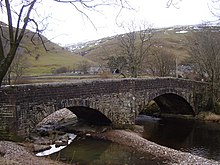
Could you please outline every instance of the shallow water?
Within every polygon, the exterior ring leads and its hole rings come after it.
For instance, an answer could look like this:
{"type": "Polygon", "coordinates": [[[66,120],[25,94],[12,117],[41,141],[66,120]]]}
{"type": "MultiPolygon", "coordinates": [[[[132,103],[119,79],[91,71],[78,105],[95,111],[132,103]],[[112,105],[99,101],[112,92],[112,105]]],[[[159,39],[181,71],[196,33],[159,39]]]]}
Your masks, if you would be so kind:
{"type": "Polygon", "coordinates": [[[165,146],[179,150],[189,152],[196,155],[204,157],[209,159],[213,159],[219,161],[220,159],[220,123],[204,122],[191,120],[175,119],[168,118],[164,119],[154,118],[143,116],[139,116],[139,118],[137,121],[139,125],[144,125],[144,131],[143,136],[147,139],[151,141],[155,142],[161,145],[165,146]]]}
{"type": "Polygon", "coordinates": [[[81,165],[136,165],[144,165],[148,164],[152,165],[163,164],[167,164],[164,160],[160,160],[150,155],[143,155],[139,153],[138,153],[132,149],[109,141],[92,139],[93,138],[85,138],[87,139],[82,139],[74,141],[67,147],[59,152],[48,156],[52,159],[63,161],[67,163],[81,165]]]}

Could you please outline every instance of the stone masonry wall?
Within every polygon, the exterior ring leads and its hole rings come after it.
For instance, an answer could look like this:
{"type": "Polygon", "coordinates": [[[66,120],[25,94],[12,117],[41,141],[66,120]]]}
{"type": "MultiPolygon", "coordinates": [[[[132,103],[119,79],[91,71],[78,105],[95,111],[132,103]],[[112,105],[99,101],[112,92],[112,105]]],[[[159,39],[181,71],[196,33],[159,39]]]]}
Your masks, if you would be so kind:
{"type": "Polygon", "coordinates": [[[120,127],[132,124],[134,124],[135,117],[147,102],[164,93],[173,93],[185,98],[195,110],[197,110],[205,105],[207,98],[207,94],[208,88],[206,84],[185,80],[169,78],[158,78],[154,79],[118,79],[96,80],[87,80],[68,83],[34,84],[36,85],[22,85],[2,87],[0,91],[0,129],[16,130],[20,135],[26,135],[39,122],[45,117],[59,109],[66,107],[66,108],[74,106],[82,106],[92,108],[98,110],[110,119],[115,127],[120,127]],[[198,99],[205,99],[202,102],[198,99]]]}

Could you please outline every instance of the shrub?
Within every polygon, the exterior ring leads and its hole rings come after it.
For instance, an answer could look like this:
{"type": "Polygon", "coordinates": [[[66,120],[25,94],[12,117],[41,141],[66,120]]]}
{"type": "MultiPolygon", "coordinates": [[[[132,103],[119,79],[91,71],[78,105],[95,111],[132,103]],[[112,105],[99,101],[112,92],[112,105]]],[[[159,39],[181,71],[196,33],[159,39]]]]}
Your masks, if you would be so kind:
{"type": "Polygon", "coordinates": [[[67,67],[61,67],[56,69],[52,72],[55,74],[66,73],[68,71],[67,67]]]}

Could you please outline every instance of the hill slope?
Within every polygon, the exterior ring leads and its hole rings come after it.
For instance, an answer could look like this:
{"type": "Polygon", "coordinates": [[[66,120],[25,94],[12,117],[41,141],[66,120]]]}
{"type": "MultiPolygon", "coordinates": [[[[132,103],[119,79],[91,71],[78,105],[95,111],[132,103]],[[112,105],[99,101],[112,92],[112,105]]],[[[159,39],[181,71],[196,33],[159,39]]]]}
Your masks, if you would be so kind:
{"type": "MultiPolygon", "coordinates": [[[[86,61],[89,63],[93,64],[95,63],[91,61],[70,51],[56,44],[51,42],[46,38],[42,36],[43,41],[45,45],[46,49],[44,47],[39,37],[35,36],[32,40],[34,33],[28,30],[27,30],[23,39],[22,38],[21,46],[19,49],[18,53],[26,55],[25,56],[29,67],[25,70],[25,75],[37,75],[50,74],[55,70],[62,67],[66,67],[71,70],[76,69],[78,63],[83,62],[81,61],[86,61]]],[[[1,27],[2,25],[3,32],[5,36],[8,36],[7,29],[7,25],[1,22],[0,23],[1,27]]],[[[2,42],[6,42],[5,40],[2,42]]]]}
{"type": "MultiPolygon", "coordinates": [[[[154,35],[154,39],[158,41],[168,50],[178,57],[178,59],[180,62],[189,57],[189,54],[188,54],[186,45],[187,41],[186,37],[190,35],[191,35],[192,32],[199,31],[206,29],[208,29],[212,31],[215,30],[220,31],[220,27],[218,26],[211,26],[196,25],[192,26],[179,26],[167,28],[154,29],[155,34],[154,35]]],[[[118,36],[114,36],[105,38],[98,40],[88,42],[70,46],[66,48],[79,55],[80,55],[89,59],[93,61],[99,62],[101,64],[105,62],[106,62],[106,58],[113,55],[118,55],[120,54],[119,49],[119,42],[118,37],[119,39],[120,35],[118,36]]]]}

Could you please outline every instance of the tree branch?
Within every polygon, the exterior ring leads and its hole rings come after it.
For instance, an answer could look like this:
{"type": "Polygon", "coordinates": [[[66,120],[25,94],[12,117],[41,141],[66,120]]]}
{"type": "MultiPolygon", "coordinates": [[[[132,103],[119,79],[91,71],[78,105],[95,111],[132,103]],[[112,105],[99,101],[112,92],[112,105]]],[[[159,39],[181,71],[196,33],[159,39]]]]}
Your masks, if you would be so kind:
{"type": "Polygon", "coordinates": [[[32,43],[35,45],[36,45],[33,40],[35,36],[37,34],[40,39],[41,42],[43,46],[46,51],[49,51],[46,47],[45,43],[40,33],[44,30],[39,30],[38,25],[38,23],[33,19],[28,19],[35,24],[36,28],[36,33],[35,32],[31,38],[32,43]]]}
{"type": "Polygon", "coordinates": [[[23,37],[27,26],[29,21],[30,14],[37,0],[34,0],[29,4],[30,6],[26,15],[25,19],[24,20],[24,24],[21,30],[20,35],[19,34],[17,41],[16,39],[16,43],[20,43],[20,41],[21,41],[23,37]]]}
{"type": "Polygon", "coordinates": [[[21,15],[22,17],[23,10],[25,6],[26,5],[23,5],[18,16],[17,26],[15,36],[15,40],[17,40],[20,27],[21,15]]]}
{"type": "Polygon", "coordinates": [[[8,0],[5,0],[6,8],[8,17],[8,21],[9,33],[10,43],[11,47],[14,41],[14,34],[13,30],[12,17],[10,3],[8,0]]]}

